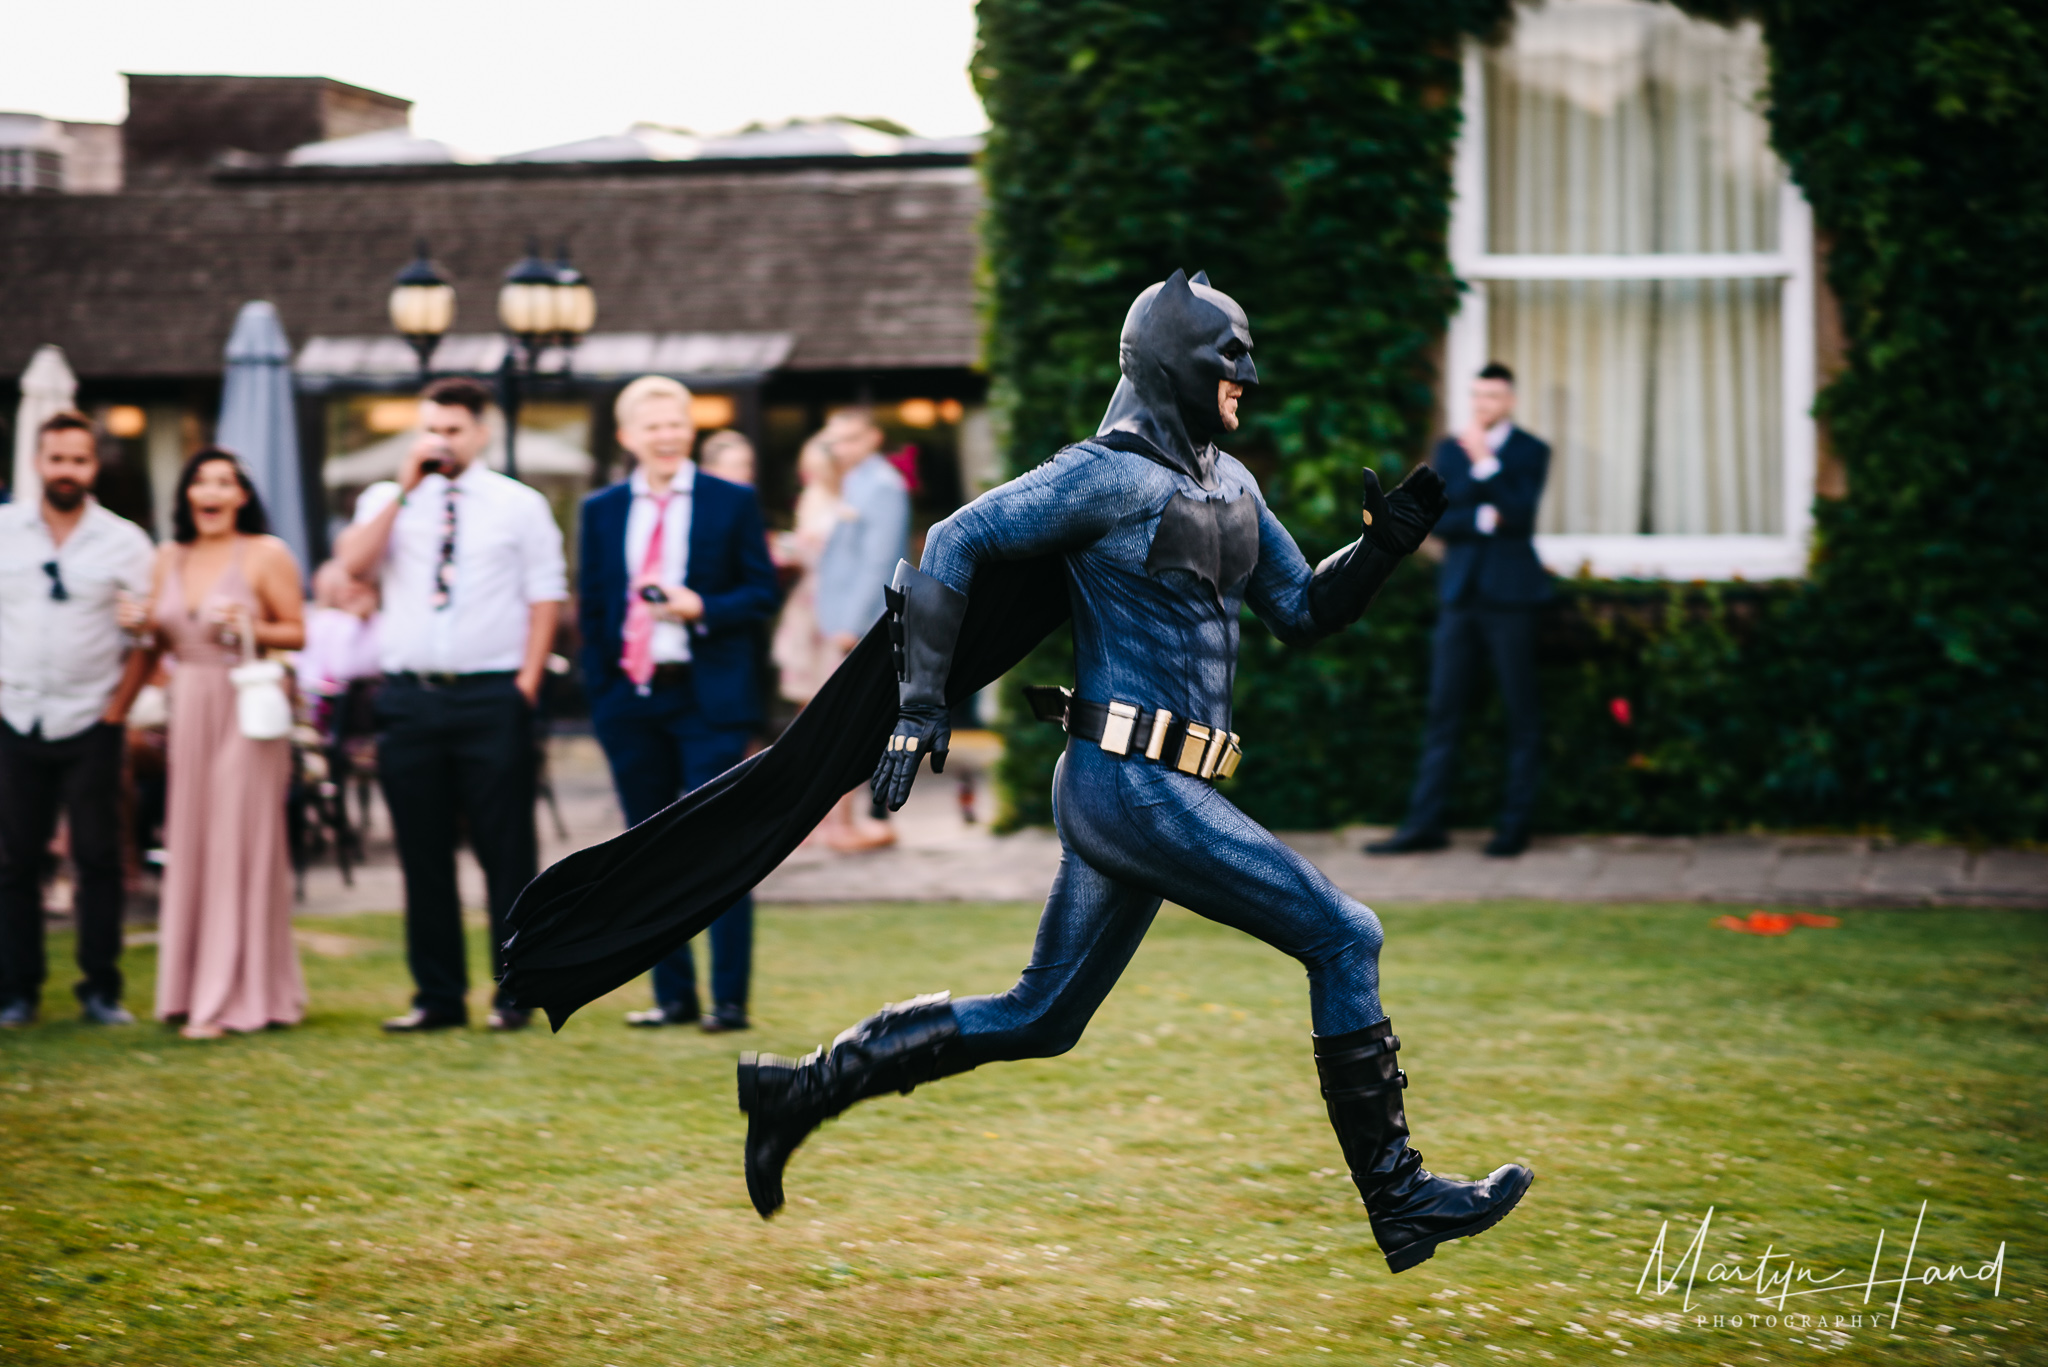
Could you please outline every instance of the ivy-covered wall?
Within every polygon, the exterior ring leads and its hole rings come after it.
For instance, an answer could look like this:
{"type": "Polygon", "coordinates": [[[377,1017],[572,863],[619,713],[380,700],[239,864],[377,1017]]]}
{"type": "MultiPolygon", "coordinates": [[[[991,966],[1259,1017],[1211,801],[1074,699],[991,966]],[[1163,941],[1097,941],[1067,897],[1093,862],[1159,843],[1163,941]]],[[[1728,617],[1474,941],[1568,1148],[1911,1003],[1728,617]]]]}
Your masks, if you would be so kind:
{"type": "MultiPolygon", "coordinates": [[[[1549,779],[1539,818],[1548,829],[1868,828],[2001,839],[2048,837],[2048,646],[2042,623],[2048,383],[2048,173],[2040,137],[2048,38],[2035,8],[1993,0],[1689,0],[1695,14],[1761,19],[1773,56],[1768,102],[1778,149],[1815,206],[1851,347],[1851,368],[1823,395],[1822,410],[1849,473],[1849,497],[1820,506],[1815,570],[1807,582],[1764,587],[1567,584],[1544,624],[1549,779]]],[[[1235,443],[1312,559],[1350,533],[1355,467],[1369,461],[1390,475],[1422,452],[1430,435],[1433,346],[1457,298],[1444,252],[1462,37],[1496,32],[1506,3],[1064,3],[982,0],[977,78],[994,126],[987,156],[990,356],[1015,470],[1092,430],[1115,380],[1115,331],[1131,295],[1175,266],[1206,269],[1251,312],[1262,378],[1235,443]]],[[[1365,622],[1311,652],[1280,648],[1248,620],[1236,699],[1249,754],[1231,796],[1278,827],[1398,818],[1413,774],[1427,674],[1433,572],[1421,562],[1402,571],[1365,622]]],[[[1042,821],[1056,730],[1014,724],[1003,776],[1015,820],[1042,821]]],[[[1476,712],[1456,821],[1484,823],[1498,781],[1497,714],[1476,712]]],[[[1058,640],[1019,673],[1033,682],[1072,677],[1058,640]]]]}

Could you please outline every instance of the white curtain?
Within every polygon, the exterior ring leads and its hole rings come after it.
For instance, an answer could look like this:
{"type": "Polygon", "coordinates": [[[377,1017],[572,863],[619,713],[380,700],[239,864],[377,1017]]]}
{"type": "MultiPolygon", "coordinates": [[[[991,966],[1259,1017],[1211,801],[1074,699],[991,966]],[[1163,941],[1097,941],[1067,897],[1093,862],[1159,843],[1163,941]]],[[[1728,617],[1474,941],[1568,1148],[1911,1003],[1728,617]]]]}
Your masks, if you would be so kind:
{"type": "MultiPolygon", "coordinates": [[[[1487,61],[1488,245],[1499,254],[1769,253],[1778,248],[1778,195],[1783,176],[1757,105],[1766,67],[1761,39],[1753,24],[1726,30],[1648,3],[1554,2],[1521,14],[1514,39],[1487,61]]],[[[1779,281],[1677,281],[1495,282],[1487,286],[1490,350],[1519,373],[1523,424],[1553,442],[1553,466],[1539,530],[1557,533],[1775,533],[1783,528],[1780,487],[1779,281]]]]}

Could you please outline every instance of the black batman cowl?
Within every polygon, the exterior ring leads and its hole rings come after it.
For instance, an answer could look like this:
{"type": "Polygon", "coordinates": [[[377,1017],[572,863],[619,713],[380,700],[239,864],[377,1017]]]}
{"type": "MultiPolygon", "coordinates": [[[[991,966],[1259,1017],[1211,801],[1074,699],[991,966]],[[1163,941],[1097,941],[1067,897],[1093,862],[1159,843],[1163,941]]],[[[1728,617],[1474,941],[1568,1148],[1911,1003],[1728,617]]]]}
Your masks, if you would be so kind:
{"type": "Polygon", "coordinates": [[[1168,279],[1141,292],[1128,311],[1119,340],[1120,380],[1096,435],[1100,443],[1140,454],[1195,478],[1204,488],[1214,487],[1215,443],[1225,432],[1219,408],[1219,382],[1227,380],[1248,386],[1258,383],[1250,353],[1252,341],[1246,313],[1232,298],[1209,285],[1205,272],[1191,280],[1178,269],[1168,279]]]}

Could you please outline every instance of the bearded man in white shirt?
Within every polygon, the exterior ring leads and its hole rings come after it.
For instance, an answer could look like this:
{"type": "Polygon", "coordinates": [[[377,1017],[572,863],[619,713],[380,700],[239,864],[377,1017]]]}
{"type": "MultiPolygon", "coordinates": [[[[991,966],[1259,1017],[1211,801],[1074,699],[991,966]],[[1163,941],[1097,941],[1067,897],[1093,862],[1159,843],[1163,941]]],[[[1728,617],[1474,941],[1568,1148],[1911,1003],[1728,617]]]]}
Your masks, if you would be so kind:
{"type": "Polygon", "coordinates": [[[131,1025],[134,1019],[121,1004],[123,981],[118,967],[124,887],[119,818],[126,715],[145,680],[149,658],[121,628],[116,618],[122,595],[147,595],[154,551],[143,529],[102,507],[90,494],[99,470],[95,429],[83,415],[71,411],[49,417],[38,430],[36,463],[43,490],[38,502],[0,505],[0,1028],[33,1023],[47,971],[41,886],[44,856],[60,809],[69,817],[70,851],[76,870],[77,961],[84,976],[76,988],[86,1022],[131,1025]]]}
{"type": "MultiPolygon", "coordinates": [[[[563,539],[544,495],[485,466],[490,389],[472,378],[434,380],[421,394],[421,437],[397,477],[363,490],[351,525],[337,541],[335,558],[354,577],[379,580],[381,591],[380,654],[385,677],[377,699],[379,779],[393,820],[406,889],[408,958],[417,988],[411,1012],[383,1022],[387,1032],[415,1032],[467,1024],[468,974],[455,860],[459,835],[465,832],[486,878],[494,977],[508,911],[537,870],[535,707],[567,591],[563,539]]],[[[524,1028],[529,1014],[497,1004],[488,1019],[495,1031],[524,1028]]]]}
{"type": "Polygon", "coordinates": [[[1367,854],[1397,854],[1442,849],[1449,843],[1444,823],[1464,714],[1477,679],[1482,651],[1489,657],[1500,686],[1508,725],[1508,766],[1501,813],[1485,852],[1490,857],[1515,857],[1528,847],[1539,780],[1542,736],[1535,659],[1537,609],[1550,597],[1550,581],[1534,550],[1532,538],[1550,457],[1550,446],[1513,423],[1516,395],[1513,372],[1497,360],[1483,368],[1471,386],[1472,422],[1462,434],[1440,440],[1431,462],[1444,480],[1449,506],[1433,531],[1447,546],[1438,576],[1441,609],[1433,645],[1431,688],[1423,755],[1405,821],[1392,838],[1366,846],[1367,854]]]}

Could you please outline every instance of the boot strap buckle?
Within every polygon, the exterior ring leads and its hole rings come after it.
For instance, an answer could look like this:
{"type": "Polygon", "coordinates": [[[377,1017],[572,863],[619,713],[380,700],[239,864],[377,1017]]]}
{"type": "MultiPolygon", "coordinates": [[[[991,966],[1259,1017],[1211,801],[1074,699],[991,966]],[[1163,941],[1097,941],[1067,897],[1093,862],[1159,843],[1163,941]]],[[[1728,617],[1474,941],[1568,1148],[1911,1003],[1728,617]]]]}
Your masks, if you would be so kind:
{"type": "Polygon", "coordinates": [[[1408,1078],[1404,1070],[1397,1069],[1394,1079],[1377,1082],[1363,1087],[1347,1088],[1324,1088],[1321,1093],[1329,1100],[1365,1099],[1392,1090],[1405,1090],[1408,1084],[1408,1078]]]}
{"type": "Polygon", "coordinates": [[[1380,1039],[1369,1041],[1355,1048],[1330,1055],[1316,1054],[1318,1065],[1337,1066],[1366,1061],[1384,1054],[1397,1052],[1400,1047],[1399,1036],[1390,1035],[1380,1039]]]}

